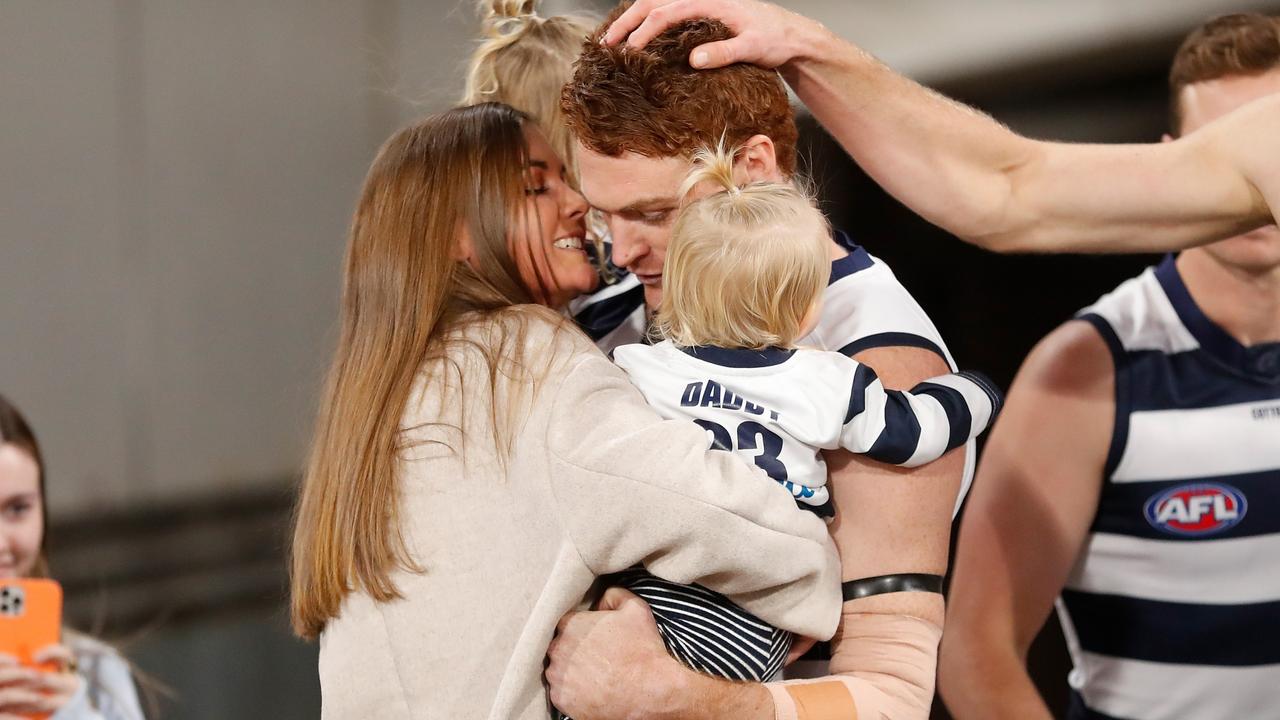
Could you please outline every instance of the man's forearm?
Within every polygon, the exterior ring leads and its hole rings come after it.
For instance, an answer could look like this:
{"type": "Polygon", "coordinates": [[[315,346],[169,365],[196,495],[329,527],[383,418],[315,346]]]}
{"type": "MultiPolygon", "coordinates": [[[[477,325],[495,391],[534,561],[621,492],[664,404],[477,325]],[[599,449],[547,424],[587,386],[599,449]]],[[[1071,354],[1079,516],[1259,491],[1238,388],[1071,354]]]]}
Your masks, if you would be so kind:
{"type": "Polygon", "coordinates": [[[1019,136],[983,114],[940,95],[894,72],[869,55],[812,22],[798,24],[794,32],[804,37],[794,44],[807,50],[779,69],[814,115],[879,185],[927,219],[972,243],[1000,251],[1112,251],[1173,249],[1229,235],[1267,222],[1265,209],[1234,158],[1215,150],[1214,143],[1198,139],[1160,145],[1071,145],[1033,141],[1019,136]]]}
{"type": "Polygon", "coordinates": [[[654,712],[643,716],[644,720],[774,720],[775,715],[773,702],[767,689],[759,683],[742,683],[709,676],[687,669],[684,681],[672,689],[669,708],[649,708],[654,712]]]}

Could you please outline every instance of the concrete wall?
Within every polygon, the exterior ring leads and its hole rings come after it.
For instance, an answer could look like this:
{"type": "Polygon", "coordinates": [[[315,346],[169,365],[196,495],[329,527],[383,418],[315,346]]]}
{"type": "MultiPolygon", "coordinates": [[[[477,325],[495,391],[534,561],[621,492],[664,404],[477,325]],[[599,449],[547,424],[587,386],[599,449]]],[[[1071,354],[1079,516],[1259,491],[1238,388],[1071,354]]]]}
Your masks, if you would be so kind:
{"type": "Polygon", "coordinates": [[[46,446],[54,511],[66,513],[226,490],[295,472],[306,442],[317,381],[324,365],[335,315],[339,263],[349,211],[365,169],[377,145],[405,118],[449,104],[460,88],[457,69],[475,24],[467,6],[373,0],[339,3],[278,0],[72,2],[10,0],[0,5],[0,227],[0,389],[26,409],[46,446]]]}

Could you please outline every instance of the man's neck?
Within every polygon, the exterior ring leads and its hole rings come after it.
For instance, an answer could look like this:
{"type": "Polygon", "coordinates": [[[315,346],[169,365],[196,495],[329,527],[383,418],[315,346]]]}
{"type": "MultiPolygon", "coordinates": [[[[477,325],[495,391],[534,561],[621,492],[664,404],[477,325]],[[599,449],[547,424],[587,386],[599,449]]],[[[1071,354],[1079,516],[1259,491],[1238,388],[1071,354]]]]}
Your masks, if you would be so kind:
{"type": "Polygon", "coordinates": [[[1280,341],[1280,265],[1265,272],[1253,272],[1221,262],[1204,249],[1192,249],[1182,253],[1177,260],[1177,268],[1190,294],[1205,315],[1243,345],[1249,346],[1280,341]]]}

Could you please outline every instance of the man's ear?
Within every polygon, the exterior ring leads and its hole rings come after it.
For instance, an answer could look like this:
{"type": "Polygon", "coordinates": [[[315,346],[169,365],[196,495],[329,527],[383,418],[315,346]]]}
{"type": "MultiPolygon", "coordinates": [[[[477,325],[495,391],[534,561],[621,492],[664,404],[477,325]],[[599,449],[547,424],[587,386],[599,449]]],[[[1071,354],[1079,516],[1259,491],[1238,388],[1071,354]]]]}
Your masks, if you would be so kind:
{"type": "Polygon", "coordinates": [[[754,182],[770,182],[784,179],[778,169],[775,146],[771,138],[762,134],[757,134],[745,141],[735,161],[735,179],[742,184],[754,182]]]}

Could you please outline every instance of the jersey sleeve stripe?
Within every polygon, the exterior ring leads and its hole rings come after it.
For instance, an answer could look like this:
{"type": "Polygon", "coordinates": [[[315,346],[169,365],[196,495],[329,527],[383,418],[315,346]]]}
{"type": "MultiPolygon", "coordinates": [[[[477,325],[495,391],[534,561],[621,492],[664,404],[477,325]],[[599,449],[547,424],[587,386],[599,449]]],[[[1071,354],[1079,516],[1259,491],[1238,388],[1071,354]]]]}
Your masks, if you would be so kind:
{"type": "Polygon", "coordinates": [[[937,343],[925,337],[913,333],[899,332],[885,332],[866,336],[847,344],[840,348],[839,352],[849,357],[856,355],[867,350],[885,347],[914,347],[928,350],[936,354],[950,365],[947,355],[937,343]]]}
{"type": "Polygon", "coordinates": [[[962,370],[954,374],[970,381],[985,393],[990,403],[991,408],[990,417],[992,421],[1000,412],[1003,402],[1003,394],[995,383],[989,377],[982,373],[974,371],[962,370]]]}
{"type": "Polygon", "coordinates": [[[972,414],[962,393],[955,389],[935,383],[925,382],[914,387],[911,391],[914,395],[930,397],[942,406],[949,423],[949,433],[946,443],[946,450],[954,449],[967,442],[972,429],[972,414]]]}
{"type": "Polygon", "coordinates": [[[867,389],[877,378],[873,369],[860,363],[855,371],[846,415],[844,419],[844,425],[848,423],[865,410],[865,394],[867,389]]]}
{"type": "Polygon", "coordinates": [[[866,454],[875,460],[893,464],[901,464],[907,462],[914,455],[920,439],[921,425],[906,396],[900,391],[886,390],[886,400],[884,408],[884,429],[866,454]]]}

